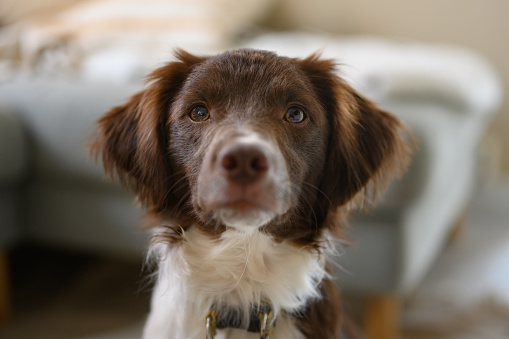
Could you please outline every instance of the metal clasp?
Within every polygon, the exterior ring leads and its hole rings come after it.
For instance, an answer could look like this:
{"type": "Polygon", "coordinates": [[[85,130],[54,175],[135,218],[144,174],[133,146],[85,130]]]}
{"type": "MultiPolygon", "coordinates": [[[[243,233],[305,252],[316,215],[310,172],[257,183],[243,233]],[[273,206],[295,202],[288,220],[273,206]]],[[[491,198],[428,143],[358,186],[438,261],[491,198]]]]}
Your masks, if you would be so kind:
{"type": "MultiPolygon", "coordinates": [[[[261,339],[269,339],[270,334],[272,333],[275,326],[275,320],[274,313],[271,307],[266,308],[258,312],[260,336],[261,339]]],[[[215,308],[211,308],[206,318],[206,339],[214,339],[217,334],[217,312],[215,308]]]]}
{"type": "Polygon", "coordinates": [[[275,320],[273,316],[273,312],[271,309],[263,312],[259,312],[258,315],[260,323],[260,338],[263,339],[268,339],[274,328],[275,320]]]}
{"type": "Polygon", "coordinates": [[[217,333],[216,313],[216,309],[211,309],[209,313],[206,318],[206,339],[214,339],[217,333]]]}

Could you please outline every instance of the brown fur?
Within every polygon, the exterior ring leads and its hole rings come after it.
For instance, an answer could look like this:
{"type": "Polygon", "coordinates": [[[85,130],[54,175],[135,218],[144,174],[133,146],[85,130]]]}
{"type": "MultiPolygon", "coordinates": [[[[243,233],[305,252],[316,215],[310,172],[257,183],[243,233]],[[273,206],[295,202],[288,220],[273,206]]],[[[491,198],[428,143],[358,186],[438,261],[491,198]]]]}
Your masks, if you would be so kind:
{"type": "MultiPolygon", "coordinates": [[[[182,238],[182,230],[194,225],[216,238],[225,230],[225,226],[212,219],[209,211],[202,209],[196,197],[197,178],[210,142],[217,135],[222,135],[225,141],[234,130],[231,126],[248,126],[280,147],[293,183],[296,187],[289,198],[292,208],[261,229],[279,240],[290,240],[300,246],[319,247],[318,239],[326,228],[343,237],[343,219],[351,207],[362,204],[365,197],[371,200],[384,189],[393,175],[404,169],[407,161],[408,148],[402,137],[403,127],[399,121],[356,92],[337,75],[334,61],[320,59],[316,54],[304,60],[280,57],[268,52],[249,50],[238,50],[211,57],[197,57],[181,51],[176,54],[178,60],[158,69],[150,75],[146,89],[132,97],[125,105],[115,108],[98,122],[99,127],[91,148],[94,154],[101,153],[106,172],[120,178],[121,182],[133,190],[148,210],[150,225],[168,225],[165,239],[157,239],[177,245],[182,238]],[[284,112],[293,103],[305,108],[307,119],[301,123],[291,124],[283,121],[284,112]],[[214,119],[198,124],[190,121],[189,113],[195,104],[207,104],[214,119]]],[[[339,338],[341,329],[338,321],[341,313],[338,294],[331,281],[323,281],[324,299],[309,306],[300,323],[301,330],[310,338],[339,338]]]]}

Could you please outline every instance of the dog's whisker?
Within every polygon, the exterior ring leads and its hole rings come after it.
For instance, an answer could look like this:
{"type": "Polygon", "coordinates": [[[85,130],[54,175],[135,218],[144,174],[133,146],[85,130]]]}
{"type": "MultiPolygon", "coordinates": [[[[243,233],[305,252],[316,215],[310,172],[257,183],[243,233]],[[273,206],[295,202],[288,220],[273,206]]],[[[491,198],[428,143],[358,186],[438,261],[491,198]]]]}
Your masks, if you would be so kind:
{"type": "Polygon", "coordinates": [[[187,180],[193,177],[193,175],[188,174],[184,174],[186,175],[183,175],[175,182],[173,184],[168,190],[168,191],[172,191],[175,187],[175,186],[179,184],[183,181],[187,180]]]}
{"type": "MultiPolygon", "coordinates": [[[[313,224],[315,232],[315,236],[318,235],[318,228],[319,230],[318,219],[316,213],[313,206],[312,205],[309,201],[305,194],[303,194],[299,197],[305,202],[309,209],[307,209],[303,206],[300,206],[299,209],[302,213],[306,214],[306,212],[311,212],[312,216],[313,216],[314,222],[313,224]]],[[[300,188],[295,183],[291,184],[296,188],[300,188]]],[[[303,219],[307,221],[307,216],[303,216],[303,219]]]]}
{"type": "Polygon", "coordinates": [[[324,199],[325,197],[329,203],[330,207],[331,206],[333,205],[331,200],[330,199],[325,193],[325,192],[315,185],[312,184],[305,181],[303,181],[303,184],[307,187],[311,188],[315,190],[319,193],[323,195],[324,199]]]}
{"type": "Polygon", "coordinates": [[[188,191],[182,195],[181,199],[177,202],[176,207],[177,210],[182,206],[183,202],[187,200],[191,195],[192,194],[188,191]]]}
{"type": "MultiPolygon", "coordinates": [[[[187,174],[183,176],[172,185],[167,191],[164,197],[165,201],[171,193],[180,191],[181,190],[186,187],[188,183],[186,180],[192,177],[192,175],[187,174]],[[179,185],[180,183],[180,186],[176,186],[179,185]]],[[[184,196],[186,196],[190,195],[190,191],[186,190],[184,194],[184,196]]],[[[180,200],[178,204],[177,203],[177,208],[181,207],[180,206],[180,200]]]]}

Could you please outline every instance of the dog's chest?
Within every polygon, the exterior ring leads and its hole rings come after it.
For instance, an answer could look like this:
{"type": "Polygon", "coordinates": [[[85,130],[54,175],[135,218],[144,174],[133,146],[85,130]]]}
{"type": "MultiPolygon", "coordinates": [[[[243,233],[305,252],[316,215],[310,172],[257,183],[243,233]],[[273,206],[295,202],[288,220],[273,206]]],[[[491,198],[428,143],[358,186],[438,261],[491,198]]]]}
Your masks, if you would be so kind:
{"type": "MultiPolygon", "coordinates": [[[[205,320],[209,311],[213,304],[246,312],[250,312],[252,308],[262,302],[270,302],[277,317],[273,338],[303,338],[294,321],[281,312],[292,313],[303,308],[311,299],[320,297],[318,286],[324,275],[324,258],[316,251],[292,245],[288,242],[275,242],[269,236],[254,232],[247,234],[232,230],[224,233],[220,239],[214,239],[192,227],[184,235],[184,242],[174,248],[161,243],[156,248],[160,263],[157,282],[152,299],[152,309],[144,333],[144,338],[160,339],[172,337],[176,339],[205,338],[205,320]]],[[[217,338],[257,338],[254,334],[242,330],[228,329],[219,331],[217,338]]]]}
{"type": "Polygon", "coordinates": [[[248,234],[233,230],[226,231],[219,240],[213,239],[197,230],[192,229],[187,233],[186,242],[178,253],[187,268],[184,277],[188,285],[197,295],[201,295],[205,298],[237,307],[247,307],[246,303],[254,305],[264,300],[270,300],[276,309],[290,311],[300,309],[310,298],[318,297],[317,284],[324,276],[324,264],[320,255],[308,249],[298,247],[287,242],[276,242],[268,236],[256,231],[248,234]]]}

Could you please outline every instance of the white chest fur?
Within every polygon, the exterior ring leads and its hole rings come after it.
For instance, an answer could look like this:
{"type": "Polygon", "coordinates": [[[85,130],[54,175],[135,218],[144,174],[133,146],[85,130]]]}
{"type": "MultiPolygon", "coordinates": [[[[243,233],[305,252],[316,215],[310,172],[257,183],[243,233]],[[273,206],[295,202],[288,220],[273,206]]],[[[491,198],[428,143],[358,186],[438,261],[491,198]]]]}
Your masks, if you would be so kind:
{"type": "MultiPolygon", "coordinates": [[[[283,310],[290,312],[301,309],[310,299],[319,297],[318,284],[325,275],[323,256],[311,249],[295,246],[288,242],[277,243],[268,236],[257,231],[245,233],[234,230],[226,230],[219,239],[214,239],[195,228],[191,228],[184,235],[185,241],[174,248],[164,244],[159,244],[153,249],[159,261],[158,277],[152,300],[152,308],[144,332],[144,339],[172,338],[177,339],[205,339],[205,318],[213,302],[219,302],[246,311],[263,300],[270,300],[274,307],[276,314],[283,310]]],[[[279,317],[273,338],[297,338],[301,337],[296,327],[290,319],[279,317]]],[[[217,338],[257,338],[260,336],[237,330],[219,331],[217,338]]]]}

